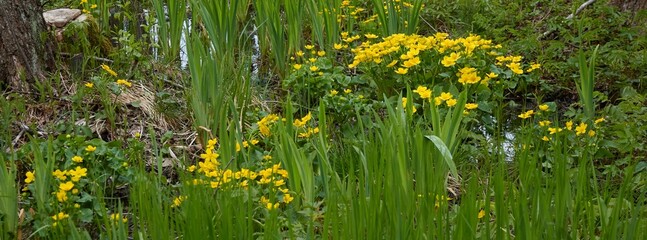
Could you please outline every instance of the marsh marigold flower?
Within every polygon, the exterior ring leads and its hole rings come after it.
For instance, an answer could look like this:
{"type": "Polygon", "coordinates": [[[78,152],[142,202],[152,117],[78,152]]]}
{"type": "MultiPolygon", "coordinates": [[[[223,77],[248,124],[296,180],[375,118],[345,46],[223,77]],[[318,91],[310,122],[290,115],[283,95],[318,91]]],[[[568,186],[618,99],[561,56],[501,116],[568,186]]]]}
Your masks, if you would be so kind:
{"type": "Polygon", "coordinates": [[[61,183],[59,186],[59,189],[63,191],[69,191],[74,187],[74,183],[70,181],[69,181],[65,183],[61,183]]]}
{"type": "Polygon", "coordinates": [[[83,158],[79,156],[74,156],[73,158],[72,156],[72,161],[78,163],[79,163],[83,162],[83,158]]]}
{"type": "Polygon", "coordinates": [[[115,77],[117,77],[118,74],[109,67],[108,65],[102,64],[101,67],[103,69],[109,74],[115,77]]]}
{"type": "Polygon", "coordinates": [[[525,119],[529,118],[534,114],[534,110],[529,110],[525,112],[518,115],[519,118],[525,119]]]}
{"type": "Polygon", "coordinates": [[[402,75],[406,74],[408,73],[408,69],[406,68],[397,68],[399,69],[395,70],[395,73],[402,75]]]}
{"type": "Polygon", "coordinates": [[[431,97],[432,91],[430,90],[426,87],[422,86],[418,86],[416,90],[412,91],[419,94],[422,99],[429,99],[431,97]]]}
{"type": "Polygon", "coordinates": [[[116,85],[122,85],[127,87],[131,87],[132,85],[132,83],[124,79],[118,79],[116,83],[118,84],[116,85]]]}
{"type": "Polygon", "coordinates": [[[449,56],[445,56],[441,62],[442,65],[446,67],[450,67],[455,65],[457,60],[460,59],[460,54],[458,53],[452,52],[449,56]]]}
{"type": "Polygon", "coordinates": [[[85,151],[90,152],[94,152],[96,149],[96,147],[91,145],[88,145],[85,149],[85,151]]]}
{"type": "Polygon", "coordinates": [[[447,106],[452,107],[456,105],[457,104],[457,100],[453,98],[446,101],[447,106]]]}
{"type": "Polygon", "coordinates": [[[30,184],[28,183],[34,182],[35,178],[35,174],[33,173],[36,171],[28,171],[27,173],[26,171],[26,176],[25,183],[30,184]]]}
{"type": "Polygon", "coordinates": [[[466,109],[471,110],[476,109],[478,106],[478,104],[474,103],[467,103],[465,106],[466,109]]]}
{"type": "Polygon", "coordinates": [[[310,112],[307,115],[300,119],[295,119],[293,125],[296,127],[303,127],[307,122],[311,120],[312,116],[310,112]]]}
{"type": "Polygon", "coordinates": [[[546,104],[542,104],[537,107],[542,111],[547,111],[549,110],[549,106],[546,104]]]}
{"type": "Polygon", "coordinates": [[[577,126],[576,129],[576,135],[580,135],[585,134],[588,126],[586,123],[583,122],[577,126]]]}

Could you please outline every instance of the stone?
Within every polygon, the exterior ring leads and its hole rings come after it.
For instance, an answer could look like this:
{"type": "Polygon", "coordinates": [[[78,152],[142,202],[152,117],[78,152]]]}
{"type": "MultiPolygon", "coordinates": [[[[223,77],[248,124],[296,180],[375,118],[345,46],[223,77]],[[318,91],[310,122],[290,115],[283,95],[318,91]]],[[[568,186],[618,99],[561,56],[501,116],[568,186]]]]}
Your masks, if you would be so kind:
{"type": "Polygon", "coordinates": [[[62,8],[60,9],[56,9],[44,12],[43,17],[48,25],[54,26],[58,28],[62,28],[71,21],[75,19],[81,15],[81,10],[77,9],[62,8]]]}

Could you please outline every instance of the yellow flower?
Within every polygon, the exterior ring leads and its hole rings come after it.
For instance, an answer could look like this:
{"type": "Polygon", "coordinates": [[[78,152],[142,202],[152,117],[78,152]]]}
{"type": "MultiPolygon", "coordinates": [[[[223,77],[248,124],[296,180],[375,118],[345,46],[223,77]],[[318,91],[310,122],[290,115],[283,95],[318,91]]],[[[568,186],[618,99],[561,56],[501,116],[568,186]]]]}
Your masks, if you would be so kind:
{"type": "Polygon", "coordinates": [[[364,36],[369,39],[374,39],[378,37],[377,35],[373,34],[365,34],[364,36]]]}
{"type": "Polygon", "coordinates": [[[191,165],[188,169],[189,172],[194,172],[195,171],[197,167],[195,165],[191,165]]]}
{"type": "Polygon", "coordinates": [[[301,69],[302,65],[300,64],[294,64],[293,67],[296,71],[297,70],[301,69]]]}
{"type": "Polygon", "coordinates": [[[337,95],[338,93],[338,91],[337,91],[333,89],[333,90],[330,91],[330,95],[333,96],[337,95]]]}
{"type": "Polygon", "coordinates": [[[522,74],[525,72],[520,68],[520,64],[515,62],[509,63],[511,64],[506,65],[513,73],[518,74],[522,74]]]}
{"type": "Polygon", "coordinates": [[[268,210],[272,210],[277,208],[279,207],[279,203],[277,203],[273,204],[268,202],[266,205],[266,207],[268,210]]]}
{"type": "Polygon", "coordinates": [[[115,77],[117,77],[117,73],[111,69],[108,65],[102,64],[101,67],[109,74],[115,77]]]}
{"type": "Polygon", "coordinates": [[[311,50],[315,47],[312,45],[305,45],[305,47],[307,50],[311,50]]]}
{"type": "Polygon", "coordinates": [[[304,56],[304,52],[303,51],[299,51],[295,53],[297,54],[296,55],[300,57],[304,56]]]}
{"type": "Polygon", "coordinates": [[[455,65],[457,60],[461,57],[459,53],[452,52],[449,56],[445,56],[441,62],[442,65],[446,67],[454,66],[455,65]]]}
{"type": "Polygon", "coordinates": [[[68,199],[66,191],[60,190],[56,192],[56,196],[58,201],[60,202],[64,202],[68,199]]]}
{"type": "Polygon", "coordinates": [[[350,89],[345,89],[344,92],[346,94],[348,94],[352,92],[352,90],[350,89]]]}
{"type": "Polygon", "coordinates": [[[339,50],[343,48],[343,45],[341,44],[334,44],[334,49],[339,50]]]}
{"type": "Polygon", "coordinates": [[[325,56],[326,52],[324,51],[319,51],[318,50],[317,55],[321,57],[325,56]]]}
{"type": "Polygon", "coordinates": [[[588,135],[591,137],[595,136],[596,132],[593,130],[589,130],[588,135]]]}
{"type": "Polygon", "coordinates": [[[596,119],[594,122],[594,124],[598,124],[598,123],[606,121],[605,120],[605,119],[603,116],[602,118],[596,119]]]}
{"type": "Polygon", "coordinates": [[[453,95],[450,93],[446,92],[442,92],[440,96],[439,95],[440,100],[445,101],[449,100],[453,98],[453,95]]]}
{"type": "Polygon", "coordinates": [[[81,0],[80,3],[80,4],[84,4],[87,3],[87,0],[81,0]]]}
{"type": "Polygon", "coordinates": [[[97,8],[97,4],[93,4],[89,7],[92,9],[93,9],[97,8]]]}
{"type": "Polygon", "coordinates": [[[133,84],[128,81],[124,79],[118,79],[116,83],[119,85],[123,85],[129,87],[133,86],[131,85],[133,84]]]}
{"type": "Polygon", "coordinates": [[[292,197],[289,193],[285,193],[283,197],[283,199],[284,203],[288,204],[289,203],[292,201],[293,201],[294,197],[292,197]]]}
{"type": "Polygon", "coordinates": [[[79,181],[81,177],[83,177],[87,176],[87,169],[79,166],[78,166],[73,170],[68,170],[68,175],[71,175],[71,179],[73,182],[77,182],[79,181]]]}
{"type": "Polygon", "coordinates": [[[573,122],[574,121],[569,121],[565,123],[566,129],[568,130],[572,130],[573,122]]]}
{"type": "Polygon", "coordinates": [[[27,173],[26,171],[26,176],[25,183],[30,184],[28,183],[34,182],[35,178],[35,176],[34,171],[28,171],[27,173]]]}
{"type": "Polygon", "coordinates": [[[94,152],[96,149],[96,147],[91,145],[88,145],[85,149],[85,151],[90,152],[94,152]]]}
{"type": "Polygon", "coordinates": [[[403,66],[407,68],[409,68],[417,65],[421,63],[419,57],[415,57],[403,62],[403,66]]]}
{"type": "Polygon", "coordinates": [[[121,222],[125,223],[127,222],[127,218],[123,217],[118,213],[114,213],[109,216],[109,219],[116,222],[117,221],[123,221],[121,222]]]}
{"type": "Polygon", "coordinates": [[[576,127],[576,135],[578,135],[585,134],[588,126],[586,123],[583,122],[576,127]]]}
{"type": "Polygon", "coordinates": [[[534,114],[534,110],[529,110],[517,116],[520,118],[525,119],[526,119],[530,117],[534,114]]]}
{"type": "Polygon", "coordinates": [[[264,155],[263,158],[263,160],[271,160],[272,158],[272,156],[270,155],[264,155]]]}
{"type": "Polygon", "coordinates": [[[540,120],[539,125],[543,127],[545,126],[549,126],[551,123],[551,121],[545,120],[542,121],[541,122],[540,120]]]}
{"type": "Polygon", "coordinates": [[[550,127],[552,128],[548,128],[549,134],[551,134],[551,135],[562,131],[564,129],[560,128],[554,128],[550,127]]]}
{"type": "MultiPolygon", "coordinates": [[[[89,14],[90,13],[87,9],[83,9],[82,12],[85,14],[89,14]]],[[[57,223],[54,223],[54,227],[56,224],[57,223]]]]}
{"type": "Polygon", "coordinates": [[[77,163],[79,163],[83,162],[83,158],[79,156],[75,156],[72,158],[72,162],[73,161],[77,163]]]}
{"type": "Polygon", "coordinates": [[[437,106],[441,105],[443,101],[440,97],[435,97],[434,100],[434,105],[437,106]]]}
{"type": "Polygon", "coordinates": [[[59,189],[63,191],[69,191],[74,187],[74,183],[71,181],[69,181],[65,183],[61,183],[59,186],[59,189]]]}
{"type": "Polygon", "coordinates": [[[479,219],[483,218],[485,215],[485,211],[481,209],[478,214],[477,217],[479,219]]]}
{"type": "Polygon", "coordinates": [[[541,67],[541,64],[537,63],[532,63],[530,67],[526,72],[531,72],[541,67]]]}
{"type": "Polygon", "coordinates": [[[94,84],[90,82],[88,82],[84,84],[87,88],[93,88],[94,84]]]}
{"type": "Polygon", "coordinates": [[[216,162],[216,161],[219,156],[219,154],[215,152],[214,152],[212,148],[208,148],[204,153],[200,155],[200,158],[204,159],[205,161],[216,162]]]}
{"type": "Polygon", "coordinates": [[[465,106],[466,109],[471,110],[476,109],[478,106],[478,104],[474,103],[467,103],[465,106]]]}
{"type": "Polygon", "coordinates": [[[309,71],[316,72],[320,69],[318,67],[313,65],[313,67],[312,65],[309,69],[311,70],[309,71]]]}
{"type": "Polygon", "coordinates": [[[457,104],[457,100],[453,98],[446,101],[447,106],[452,107],[457,104]]]}
{"type": "Polygon", "coordinates": [[[549,110],[549,106],[546,104],[542,104],[538,106],[541,111],[547,111],[549,110]]]}
{"type": "Polygon", "coordinates": [[[284,185],[285,185],[285,181],[283,179],[279,179],[281,180],[274,181],[274,185],[277,187],[284,185]]]}
{"type": "Polygon", "coordinates": [[[550,140],[547,136],[543,136],[542,140],[545,141],[549,141],[550,140]]]}
{"type": "Polygon", "coordinates": [[[66,180],[67,178],[66,173],[67,175],[67,171],[62,171],[58,169],[51,174],[55,175],[53,176],[59,179],[60,180],[66,180]]]}
{"type": "Polygon", "coordinates": [[[295,119],[293,125],[296,127],[302,127],[310,120],[312,116],[310,112],[307,115],[300,119],[295,119]]]}
{"type": "Polygon", "coordinates": [[[397,68],[399,69],[395,70],[395,73],[400,74],[402,75],[407,74],[408,70],[407,68],[397,68]]]}
{"type": "Polygon", "coordinates": [[[59,213],[53,216],[52,217],[53,220],[57,221],[65,219],[69,217],[69,215],[64,213],[65,212],[59,212],[59,213]]]}
{"type": "Polygon", "coordinates": [[[394,60],[385,67],[391,67],[395,66],[398,62],[397,60],[394,60]]]}
{"type": "Polygon", "coordinates": [[[431,93],[433,92],[426,87],[422,86],[418,86],[416,90],[412,91],[419,94],[422,99],[427,99],[431,97],[431,93]]]}

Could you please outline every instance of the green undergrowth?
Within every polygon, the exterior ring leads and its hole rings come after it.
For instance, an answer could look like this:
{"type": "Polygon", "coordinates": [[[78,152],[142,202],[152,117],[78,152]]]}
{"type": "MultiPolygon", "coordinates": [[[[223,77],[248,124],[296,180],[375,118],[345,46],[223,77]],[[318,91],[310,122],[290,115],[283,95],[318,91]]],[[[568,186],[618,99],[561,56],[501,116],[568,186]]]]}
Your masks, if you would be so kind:
{"type": "Polygon", "coordinates": [[[647,234],[647,149],[647,112],[644,79],[644,11],[622,11],[605,1],[595,3],[570,19],[565,18],[583,2],[513,1],[398,1],[284,0],[273,4],[257,0],[135,2],[119,0],[55,1],[45,5],[76,7],[93,16],[90,23],[67,25],[60,49],[72,57],[62,57],[61,68],[31,94],[6,90],[0,101],[0,239],[528,239],[638,239],[647,234]],[[62,95],[59,101],[48,101],[49,97],[62,95]]]}

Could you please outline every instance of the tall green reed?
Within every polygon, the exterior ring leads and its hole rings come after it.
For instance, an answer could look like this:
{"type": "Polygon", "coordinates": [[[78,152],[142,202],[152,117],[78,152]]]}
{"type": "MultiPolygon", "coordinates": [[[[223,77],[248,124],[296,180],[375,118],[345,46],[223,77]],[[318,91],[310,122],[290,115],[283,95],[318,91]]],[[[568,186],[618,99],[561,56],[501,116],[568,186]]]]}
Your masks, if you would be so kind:
{"type": "MultiPolygon", "coordinates": [[[[285,74],[286,58],[289,48],[289,42],[290,38],[289,34],[286,42],[286,28],[282,20],[282,10],[280,2],[267,1],[261,0],[255,0],[254,5],[259,36],[260,39],[269,39],[270,49],[264,46],[263,49],[271,50],[274,60],[276,71],[281,75],[285,74]]],[[[293,11],[290,17],[295,18],[293,11]]],[[[293,24],[298,25],[298,23],[292,22],[293,24]]],[[[268,41],[261,41],[262,44],[268,41]]]]}
{"type": "Polygon", "coordinates": [[[305,5],[310,17],[311,31],[312,41],[318,43],[319,47],[323,49],[328,49],[335,43],[339,36],[340,30],[340,23],[336,22],[341,12],[340,13],[341,0],[328,0],[322,1],[310,0],[306,0],[305,5]]]}
{"type": "Polygon", "coordinates": [[[18,216],[18,204],[16,180],[16,168],[13,162],[5,158],[4,153],[0,153],[0,239],[10,239],[17,238],[18,216]]]}
{"type": "Polygon", "coordinates": [[[151,1],[155,14],[158,29],[157,36],[150,36],[153,37],[157,37],[163,57],[163,58],[170,62],[177,61],[180,53],[180,42],[186,19],[187,11],[187,0],[168,0],[160,1],[154,0],[151,1]]]}
{"type": "Polygon", "coordinates": [[[420,13],[422,5],[425,1],[421,0],[414,0],[410,6],[405,6],[404,2],[393,0],[372,0],[373,8],[373,12],[378,15],[379,24],[380,22],[383,36],[388,36],[397,33],[401,33],[412,34],[416,32],[419,21],[420,13]]]}
{"type": "Polygon", "coordinates": [[[580,81],[576,82],[578,93],[580,97],[580,101],[583,106],[586,117],[591,121],[595,116],[595,104],[594,99],[593,92],[595,85],[595,67],[597,54],[599,46],[596,46],[592,54],[590,59],[587,61],[586,57],[582,49],[579,50],[578,55],[578,60],[580,77],[580,81]]]}

